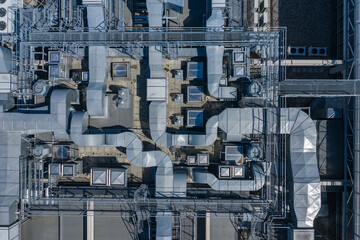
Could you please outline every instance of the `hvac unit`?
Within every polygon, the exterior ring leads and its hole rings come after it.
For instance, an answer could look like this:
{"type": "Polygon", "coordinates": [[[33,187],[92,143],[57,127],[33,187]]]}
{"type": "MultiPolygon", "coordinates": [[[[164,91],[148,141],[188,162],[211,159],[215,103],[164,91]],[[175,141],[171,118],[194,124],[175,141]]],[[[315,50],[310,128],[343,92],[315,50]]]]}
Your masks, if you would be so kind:
{"type": "MultiPolygon", "coordinates": [[[[254,0],[254,11],[256,11],[259,9],[259,0],[254,0]]],[[[254,13],[255,13],[256,12],[254,12],[254,13]]]]}
{"type": "Polygon", "coordinates": [[[118,100],[117,107],[123,109],[128,109],[130,105],[130,92],[128,88],[119,88],[118,91],[118,100]]]}
{"type": "Polygon", "coordinates": [[[245,166],[243,165],[235,165],[237,166],[232,166],[233,169],[232,170],[233,178],[244,178],[245,176],[245,166]]]}
{"type": "Polygon", "coordinates": [[[308,55],[311,56],[326,56],[327,54],[327,47],[309,47],[309,50],[308,55]]]}
{"type": "Polygon", "coordinates": [[[306,47],[299,47],[289,46],[288,49],[287,54],[293,56],[305,56],[306,54],[306,47]]]}
{"type": "Polygon", "coordinates": [[[128,62],[124,62],[122,63],[112,63],[112,77],[115,78],[124,79],[129,80],[130,78],[130,63],[128,62]]]}
{"type": "Polygon", "coordinates": [[[269,9],[269,4],[270,6],[269,1],[270,0],[260,0],[259,8],[260,12],[264,12],[268,7],[269,9]]]}
{"type": "Polygon", "coordinates": [[[197,164],[200,166],[208,166],[209,164],[209,153],[198,153],[197,156],[197,164]]]}
{"type": "Polygon", "coordinates": [[[120,187],[126,187],[127,185],[127,169],[123,168],[109,169],[97,168],[95,168],[90,170],[90,186],[99,186],[120,187]]]}
{"type": "Polygon", "coordinates": [[[188,155],[187,158],[187,165],[197,165],[197,161],[196,156],[190,155],[188,155]]]}
{"type": "Polygon", "coordinates": [[[14,12],[10,10],[10,7],[13,6],[17,5],[17,0],[1,0],[0,3],[0,33],[9,33],[14,32],[14,25],[13,21],[10,20],[13,19],[14,19],[14,12]]]}
{"type": "Polygon", "coordinates": [[[259,26],[261,27],[267,24],[268,22],[268,13],[266,12],[262,13],[261,13],[259,17],[258,27],[259,26]]]}
{"type": "Polygon", "coordinates": [[[75,177],[76,173],[76,164],[62,164],[62,176],[65,177],[75,177]]]}
{"type": "Polygon", "coordinates": [[[254,25],[258,25],[259,21],[259,13],[257,12],[252,13],[254,14],[254,25]]]}
{"type": "Polygon", "coordinates": [[[228,165],[222,165],[224,166],[219,166],[218,169],[218,174],[220,179],[231,179],[232,177],[232,166],[228,165]]]}

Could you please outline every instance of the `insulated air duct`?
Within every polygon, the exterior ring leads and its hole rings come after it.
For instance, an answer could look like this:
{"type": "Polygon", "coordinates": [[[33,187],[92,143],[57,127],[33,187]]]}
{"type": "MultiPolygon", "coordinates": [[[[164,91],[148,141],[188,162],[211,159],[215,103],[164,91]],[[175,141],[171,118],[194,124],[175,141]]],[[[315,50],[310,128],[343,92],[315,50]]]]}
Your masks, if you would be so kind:
{"type": "Polygon", "coordinates": [[[194,182],[198,183],[207,184],[213,189],[219,191],[256,191],[261,189],[265,183],[265,176],[263,167],[257,163],[253,163],[251,170],[252,174],[252,179],[225,180],[221,180],[217,178],[212,173],[201,170],[193,169],[193,178],[194,182]]]}

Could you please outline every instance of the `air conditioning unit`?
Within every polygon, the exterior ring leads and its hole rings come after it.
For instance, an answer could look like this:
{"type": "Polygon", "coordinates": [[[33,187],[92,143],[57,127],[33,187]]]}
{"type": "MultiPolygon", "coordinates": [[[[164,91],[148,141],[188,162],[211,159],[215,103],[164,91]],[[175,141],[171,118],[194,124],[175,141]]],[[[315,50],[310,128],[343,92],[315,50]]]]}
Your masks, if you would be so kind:
{"type": "Polygon", "coordinates": [[[306,54],[306,47],[296,46],[297,47],[293,46],[289,46],[288,48],[287,55],[296,56],[305,56],[306,54]]]}
{"type": "Polygon", "coordinates": [[[13,11],[11,11],[10,7],[12,6],[16,6],[17,4],[17,0],[3,0],[1,1],[0,2],[0,34],[3,33],[10,33],[14,32],[14,22],[10,20],[13,19],[14,19],[15,15],[13,11]]]}
{"type": "Polygon", "coordinates": [[[270,0],[260,0],[259,8],[260,12],[264,12],[268,7],[269,9],[269,4],[270,6],[269,1],[270,0]]]}
{"type": "Polygon", "coordinates": [[[259,21],[259,13],[257,12],[252,13],[254,14],[254,25],[258,25],[259,21]]]}
{"type": "Polygon", "coordinates": [[[259,0],[254,0],[254,11],[257,11],[259,8],[259,0]]]}
{"type": "Polygon", "coordinates": [[[258,26],[263,26],[267,24],[268,22],[268,13],[266,12],[264,12],[259,15],[259,19],[258,26]]]}
{"type": "Polygon", "coordinates": [[[309,47],[309,50],[308,55],[311,56],[326,56],[327,54],[327,47],[309,47]]]}

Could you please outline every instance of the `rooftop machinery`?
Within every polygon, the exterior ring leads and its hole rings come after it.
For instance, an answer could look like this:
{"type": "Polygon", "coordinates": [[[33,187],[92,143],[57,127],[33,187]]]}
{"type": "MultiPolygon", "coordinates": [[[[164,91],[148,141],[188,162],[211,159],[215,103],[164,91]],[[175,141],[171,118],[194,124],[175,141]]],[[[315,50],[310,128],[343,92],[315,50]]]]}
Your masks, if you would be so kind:
{"type": "MultiPolygon", "coordinates": [[[[313,231],[313,222],[320,208],[320,184],[316,155],[316,131],[312,119],[301,109],[278,108],[278,83],[284,79],[282,61],[285,51],[285,30],[281,28],[247,28],[226,26],[224,21],[225,1],[213,1],[205,27],[194,28],[180,27],[163,27],[163,9],[170,5],[182,10],[182,1],[164,1],[150,0],[146,1],[148,28],[126,27],[121,3],[118,11],[113,11],[111,0],[86,0],[79,6],[77,2],[52,0],[45,3],[21,5],[14,2],[9,8],[16,16],[8,19],[16,28],[2,36],[6,49],[1,59],[3,66],[12,66],[3,73],[10,76],[7,92],[1,94],[0,132],[3,152],[1,156],[0,202],[1,210],[0,225],[6,226],[9,234],[15,224],[33,214],[83,211],[88,213],[109,212],[123,216],[137,216],[140,222],[156,218],[156,239],[172,239],[176,214],[230,213],[242,220],[250,214],[255,219],[248,230],[254,238],[262,233],[271,234],[268,230],[275,219],[281,218],[293,223],[291,231],[313,231]],[[168,125],[172,90],[168,86],[172,80],[166,63],[169,55],[178,62],[190,55],[189,64],[202,56],[203,64],[196,64],[196,70],[207,67],[200,78],[201,71],[191,72],[189,82],[204,78],[204,88],[195,88],[201,100],[185,104],[200,104],[200,109],[187,109],[187,129],[170,129],[168,125]],[[123,149],[129,164],[141,168],[156,167],[148,188],[130,181],[127,167],[87,166],[88,162],[78,153],[87,147],[106,148],[115,147],[123,149]],[[147,111],[140,112],[142,125],[149,127],[119,129],[118,125],[97,129],[91,124],[115,120],[111,117],[114,101],[118,111],[128,111],[136,104],[133,95],[147,100],[139,103],[148,106],[147,111]],[[110,77],[111,55],[129,62],[140,58],[146,63],[147,75],[137,74],[146,94],[131,87],[117,86],[115,101],[111,97],[109,81],[129,81],[134,71],[133,65],[119,65],[110,77]],[[228,161],[200,150],[210,146],[220,153],[225,144],[238,148],[238,161],[228,161]],[[190,155],[190,151],[195,151],[196,160],[175,162],[171,149],[190,155]],[[286,181],[286,163],[290,164],[291,182],[286,181]],[[68,179],[78,184],[75,189],[67,183],[68,179]],[[291,195],[291,201],[286,202],[287,187],[291,195]],[[254,55],[261,60],[255,64],[251,61],[254,55]],[[292,219],[287,218],[289,204],[292,219]],[[205,110],[206,103],[215,111],[205,110]],[[208,192],[206,200],[200,195],[208,192]],[[147,217],[139,217],[143,211],[147,217]],[[244,85],[248,93],[243,94],[244,85]]],[[[143,68],[139,60],[136,67],[143,68]]]]}

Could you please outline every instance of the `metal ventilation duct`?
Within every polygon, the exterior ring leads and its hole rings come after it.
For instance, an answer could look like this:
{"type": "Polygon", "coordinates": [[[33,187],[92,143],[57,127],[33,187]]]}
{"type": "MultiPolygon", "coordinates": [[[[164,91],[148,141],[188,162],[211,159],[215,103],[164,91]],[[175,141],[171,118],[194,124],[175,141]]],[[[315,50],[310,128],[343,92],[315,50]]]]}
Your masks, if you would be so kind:
{"type": "Polygon", "coordinates": [[[163,6],[163,0],[147,0],[146,3],[148,14],[149,23],[149,27],[162,27],[163,6]]]}
{"type": "Polygon", "coordinates": [[[100,29],[105,27],[105,13],[104,8],[103,6],[108,3],[107,2],[106,0],[83,0],[82,4],[86,6],[87,12],[87,16],[89,31],[97,31],[100,29]]]}
{"type": "Polygon", "coordinates": [[[144,152],[142,142],[136,134],[129,132],[124,132],[117,134],[83,134],[87,129],[89,118],[88,112],[73,112],[71,122],[71,138],[73,142],[79,146],[110,146],[125,147],[128,160],[133,164],[140,167],[157,167],[156,176],[156,192],[158,196],[171,196],[173,192],[173,172],[171,159],[163,151],[150,151],[144,152]]]}
{"type": "Polygon", "coordinates": [[[89,83],[87,91],[86,99],[87,103],[87,109],[90,116],[104,116],[104,108],[105,100],[104,102],[106,88],[105,79],[106,81],[107,69],[106,50],[105,46],[89,46],[89,83]]]}
{"type": "Polygon", "coordinates": [[[204,170],[193,169],[193,178],[194,182],[198,183],[207,184],[213,189],[219,191],[256,191],[261,189],[265,183],[265,176],[263,167],[257,163],[253,162],[251,170],[252,170],[251,176],[252,174],[252,179],[242,179],[232,180],[234,179],[228,180],[218,179],[216,176],[209,172],[203,171],[204,170]]]}
{"type": "MultiPolygon", "coordinates": [[[[223,72],[223,66],[224,46],[206,46],[207,64],[207,86],[209,94],[214,97],[220,99],[225,99],[236,100],[237,96],[237,89],[233,87],[220,87],[220,83],[223,72]]],[[[223,31],[224,21],[221,10],[212,10],[212,14],[206,22],[206,26],[212,30],[210,31],[223,31]]]]}
{"type": "Polygon", "coordinates": [[[27,114],[15,112],[3,112],[4,107],[2,104],[0,114],[1,118],[0,125],[0,147],[1,151],[0,160],[0,224],[5,226],[10,225],[16,221],[17,202],[16,201],[19,196],[19,157],[21,154],[21,134],[32,134],[53,131],[55,135],[61,139],[68,139],[67,133],[68,125],[67,125],[70,106],[70,103],[76,100],[77,93],[72,90],[54,90],[51,96],[50,112],[46,114],[39,114],[31,113],[27,114]]]}

